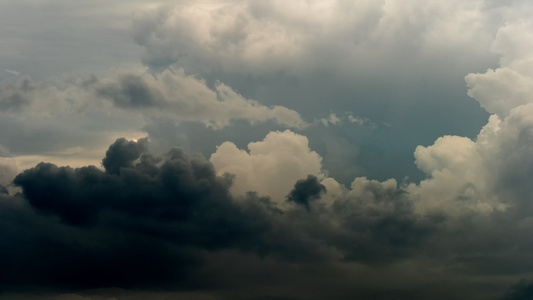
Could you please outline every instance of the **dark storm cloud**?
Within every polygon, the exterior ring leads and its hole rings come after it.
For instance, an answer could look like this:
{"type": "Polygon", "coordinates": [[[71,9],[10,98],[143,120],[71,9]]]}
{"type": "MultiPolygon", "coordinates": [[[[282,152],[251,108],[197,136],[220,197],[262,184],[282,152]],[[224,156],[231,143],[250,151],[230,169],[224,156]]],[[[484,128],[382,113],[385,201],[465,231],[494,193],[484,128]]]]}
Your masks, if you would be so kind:
{"type": "Polygon", "coordinates": [[[216,177],[213,166],[201,156],[189,157],[179,149],[173,149],[162,157],[156,157],[147,152],[144,138],[134,143],[119,138],[109,149],[103,161],[105,172],[92,166],[75,169],[43,163],[20,174],[14,179],[14,183],[22,188],[25,197],[31,205],[39,210],[57,215],[68,224],[88,226],[103,221],[98,217],[106,218],[106,213],[119,214],[124,217],[143,221],[138,224],[128,224],[142,227],[145,220],[145,230],[150,230],[151,221],[168,221],[169,229],[175,226],[175,235],[180,236],[180,241],[186,243],[209,245],[214,247],[230,243],[255,226],[240,226],[246,216],[232,204],[232,199],[227,190],[230,183],[229,179],[216,177]]]}
{"type": "Polygon", "coordinates": [[[102,160],[102,164],[105,169],[107,173],[114,174],[119,174],[121,168],[133,168],[133,162],[139,158],[143,153],[147,152],[147,144],[148,138],[143,138],[136,142],[132,141],[128,141],[123,138],[116,140],[116,142],[110,146],[106,153],[106,157],[102,160]]]}
{"type": "Polygon", "coordinates": [[[0,279],[1,290],[5,292],[20,286],[30,287],[67,288],[105,287],[112,286],[144,286],[157,283],[164,284],[165,280],[178,274],[194,262],[194,257],[178,247],[172,247],[148,235],[125,230],[115,229],[111,226],[98,226],[88,229],[65,225],[52,218],[37,213],[31,208],[24,204],[18,196],[10,197],[1,197],[1,229],[0,233],[3,241],[0,251],[2,253],[0,279]]]}
{"type": "Polygon", "coordinates": [[[105,172],[93,166],[79,168],[59,167],[44,162],[18,175],[13,182],[22,189],[22,194],[2,196],[0,212],[3,216],[0,236],[5,243],[0,249],[2,271],[0,281],[6,288],[24,285],[69,288],[168,286],[193,287],[210,280],[194,277],[195,273],[205,261],[205,256],[226,249],[270,258],[280,262],[287,261],[303,263],[335,261],[341,259],[373,264],[377,261],[387,263],[415,254],[414,250],[435,226],[415,215],[404,192],[371,181],[362,183],[363,194],[336,200],[330,210],[317,198],[326,191],[315,176],[296,182],[290,198],[302,204],[286,212],[274,207],[268,198],[261,198],[251,191],[245,198],[235,199],[230,194],[231,177],[216,177],[213,165],[198,155],[187,155],[177,147],[161,156],[151,154],[144,139],[135,142],[119,139],[109,148],[103,161],[105,172]],[[304,209],[307,203],[312,209],[304,209]]]}
{"type": "MultiPolygon", "coordinates": [[[[470,214],[458,219],[445,213],[420,214],[416,212],[411,195],[393,180],[382,182],[357,177],[349,190],[333,197],[313,175],[298,181],[288,197],[298,204],[282,210],[252,191],[240,199],[229,194],[231,176],[217,177],[212,164],[199,155],[188,155],[176,147],[161,156],[151,154],[145,138],[135,142],[119,139],[109,147],[103,162],[104,171],[92,166],[74,169],[43,163],[18,175],[14,181],[23,191],[18,195],[0,194],[0,263],[0,285],[4,291],[16,291],[25,288],[83,289],[104,287],[182,289],[223,289],[213,293],[223,299],[253,299],[260,295],[309,299],[325,299],[330,292],[345,300],[352,296],[408,299],[415,297],[439,299],[432,290],[413,283],[398,290],[397,278],[406,276],[417,283],[427,280],[443,295],[456,296],[468,291],[470,299],[485,299],[466,287],[479,286],[473,283],[461,283],[462,288],[453,292],[442,292],[444,286],[457,286],[455,276],[493,276],[497,274],[521,274],[530,268],[528,253],[533,246],[527,239],[529,222],[521,221],[518,228],[511,212],[488,215],[470,214]],[[312,292],[305,288],[322,276],[325,271],[331,279],[321,279],[312,292]],[[289,291],[274,293],[270,292],[289,283],[293,286],[289,291]],[[348,279],[368,276],[370,271],[372,277],[355,284],[348,279]],[[379,278],[386,278],[381,288],[374,285],[379,278]],[[441,269],[437,275],[426,269],[441,269]],[[507,232],[505,241],[501,239],[501,231],[507,232]]],[[[486,294],[501,295],[501,286],[486,294]]],[[[509,295],[521,295],[519,291],[510,291],[509,295]]]]}
{"type": "Polygon", "coordinates": [[[245,248],[254,248],[254,237],[259,235],[269,227],[262,218],[262,211],[257,207],[235,206],[227,190],[229,179],[216,177],[212,165],[202,157],[188,156],[178,149],[173,149],[162,157],[155,157],[145,151],[144,140],[134,143],[120,139],[110,147],[104,160],[105,172],[91,166],[75,169],[43,163],[18,175],[13,182],[22,188],[24,196],[31,208],[22,202],[18,195],[2,201],[3,227],[3,240],[11,242],[1,248],[3,270],[0,281],[4,285],[46,285],[64,287],[138,286],[163,283],[170,278],[175,278],[194,261],[197,256],[193,248],[212,250],[231,246],[245,248]]]}
{"type": "Polygon", "coordinates": [[[298,180],[295,185],[294,188],[287,197],[288,200],[305,206],[308,210],[310,201],[318,199],[322,193],[326,192],[326,189],[324,185],[320,184],[317,177],[313,175],[308,175],[307,179],[298,180]]]}
{"type": "Polygon", "coordinates": [[[440,232],[439,226],[446,222],[445,218],[419,214],[414,211],[414,205],[407,192],[395,186],[385,184],[375,181],[360,180],[360,184],[353,189],[359,189],[359,193],[333,203],[332,210],[337,219],[342,225],[338,230],[332,231],[329,235],[335,245],[339,245],[345,252],[345,259],[349,260],[380,264],[411,256],[418,250],[427,238],[440,232]]]}

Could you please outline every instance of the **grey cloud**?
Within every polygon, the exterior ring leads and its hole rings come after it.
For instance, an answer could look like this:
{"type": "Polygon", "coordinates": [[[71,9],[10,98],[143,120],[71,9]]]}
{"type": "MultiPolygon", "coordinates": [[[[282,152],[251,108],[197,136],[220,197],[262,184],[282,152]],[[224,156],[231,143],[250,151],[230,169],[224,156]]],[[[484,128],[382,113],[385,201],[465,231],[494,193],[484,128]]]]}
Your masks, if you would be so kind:
{"type": "Polygon", "coordinates": [[[294,188],[287,197],[288,200],[304,206],[309,210],[309,205],[310,201],[318,199],[322,193],[326,192],[326,189],[324,185],[320,184],[317,177],[313,175],[308,175],[306,179],[298,180],[294,186],[294,188]]]}
{"type": "Polygon", "coordinates": [[[301,117],[298,112],[279,105],[267,107],[254,100],[247,99],[236,92],[230,87],[218,82],[212,90],[205,82],[192,76],[186,75],[183,69],[167,69],[160,74],[154,75],[123,71],[90,86],[86,89],[101,97],[110,99],[115,106],[127,109],[136,109],[147,116],[152,117],[164,116],[179,121],[189,121],[200,122],[215,129],[219,129],[229,125],[234,120],[246,120],[253,124],[272,120],[278,124],[293,128],[303,128],[308,125],[301,117]]]}
{"type": "Polygon", "coordinates": [[[331,234],[337,238],[336,243],[342,244],[346,249],[345,259],[349,260],[364,261],[375,263],[383,263],[403,257],[407,257],[415,253],[417,248],[421,246],[426,238],[440,231],[439,226],[446,222],[446,218],[436,218],[430,215],[422,215],[415,213],[413,203],[406,191],[396,187],[392,182],[382,183],[375,181],[369,181],[361,177],[352,184],[352,192],[343,199],[333,203],[332,209],[341,223],[343,229],[331,234]]]}
{"type": "Polygon", "coordinates": [[[0,111],[18,111],[31,104],[31,103],[35,97],[32,93],[37,89],[32,83],[29,78],[25,78],[20,80],[16,85],[8,81],[0,82],[0,111]]]}
{"type": "Polygon", "coordinates": [[[141,154],[147,152],[147,143],[148,139],[146,138],[141,139],[137,142],[129,141],[123,138],[121,138],[111,145],[107,151],[105,157],[102,161],[102,164],[105,169],[107,173],[114,174],[119,174],[122,167],[123,168],[133,168],[133,162],[141,157],[141,154]]]}
{"type": "Polygon", "coordinates": [[[5,80],[0,86],[0,112],[3,116],[0,120],[0,126],[5,129],[0,133],[0,143],[9,146],[15,155],[41,155],[45,153],[51,155],[72,148],[78,148],[93,152],[96,144],[103,149],[102,139],[106,139],[105,144],[116,138],[118,134],[125,135],[134,134],[152,119],[156,120],[165,119],[174,124],[181,122],[198,122],[213,129],[220,129],[231,124],[244,121],[247,125],[266,122],[271,126],[302,128],[308,125],[296,111],[280,106],[265,107],[256,101],[247,99],[238,94],[226,85],[220,84],[212,90],[205,82],[192,76],[186,76],[182,70],[168,70],[157,77],[133,71],[122,71],[101,79],[95,76],[79,76],[73,75],[65,79],[36,82],[24,78],[15,84],[5,80]]]}
{"type": "Polygon", "coordinates": [[[115,105],[122,108],[139,108],[157,105],[157,100],[162,97],[146,83],[143,78],[135,74],[124,74],[115,82],[104,85],[97,89],[97,94],[100,96],[112,99],[115,105]]]}

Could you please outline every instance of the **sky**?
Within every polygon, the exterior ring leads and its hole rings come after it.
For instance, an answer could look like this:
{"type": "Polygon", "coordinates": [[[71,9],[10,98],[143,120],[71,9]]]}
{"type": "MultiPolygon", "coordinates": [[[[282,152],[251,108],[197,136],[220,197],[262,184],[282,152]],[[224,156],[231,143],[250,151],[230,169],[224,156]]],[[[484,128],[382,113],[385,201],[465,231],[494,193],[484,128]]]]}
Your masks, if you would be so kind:
{"type": "Polygon", "coordinates": [[[352,0],[258,1],[254,0],[142,1],[0,0],[0,271],[0,298],[10,300],[106,300],[173,299],[214,300],[419,299],[520,300],[533,298],[533,52],[533,3],[525,0],[352,0]]]}

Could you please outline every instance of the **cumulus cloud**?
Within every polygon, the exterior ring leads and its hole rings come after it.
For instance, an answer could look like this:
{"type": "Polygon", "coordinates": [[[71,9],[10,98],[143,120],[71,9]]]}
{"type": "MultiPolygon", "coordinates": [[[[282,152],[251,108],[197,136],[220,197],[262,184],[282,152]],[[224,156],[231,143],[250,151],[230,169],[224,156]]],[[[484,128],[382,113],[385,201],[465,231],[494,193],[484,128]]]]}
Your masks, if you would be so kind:
{"type": "Polygon", "coordinates": [[[532,34],[530,30],[531,23],[526,16],[533,10],[528,6],[517,9],[509,9],[507,14],[513,16],[512,20],[508,21],[505,25],[498,29],[495,40],[492,44],[491,50],[500,55],[500,67],[495,70],[489,69],[486,73],[480,74],[469,74],[465,79],[469,88],[468,94],[479,102],[488,112],[496,114],[502,119],[506,117],[512,108],[517,107],[523,104],[531,103],[533,96],[532,82],[533,78],[532,66],[533,62],[533,55],[530,50],[532,46],[531,43],[532,34]]]}
{"type": "Polygon", "coordinates": [[[219,174],[229,173],[235,176],[234,182],[231,190],[234,195],[242,195],[249,191],[254,191],[261,195],[270,196],[274,202],[283,203],[286,196],[292,189],[294,182],[310,175],[323,179],[325,175],[321,163],[322,159],[316,152],[311,150],[308,145],[309,141],[305,136],[287,130],[283,132],[270,132],[262,141],[249,143],[248,147],[249,151],[238,149],[236,145],[230,142],[226,142],[217,147],[217,151],[211,155],[210,159],[219,174]]]}
{"type": "Polygon", "coordinates": [[[469,88],[468,94],[473,97],[489,112],[493,114],[474,141],[467,138],[455,136],[446,136],[438,139],[431,147],[418,147],[415,152],[416,165],[431,177],[421,182],[420,187],[416,192],[421,194],[422,205],[428,205],[435,199],[433,203],[440,206],[449,205],[460,211],[466,206],[480,210],[490,211],[528,206],[525,199],[530,191],[531,167],[529,158],[532,152],[531,135],[533,101],[532,76],[524,71],[522,62],[531,59],[531,52],[526,50],[520,38],[523,34],[524,24],[531,23],[529,20],[519,19],[500,28],[493,45],[493,50],[502,54],[501,67],[495,70],[490,69],[484,74],[469,74],[465,79],[469,88]]]}

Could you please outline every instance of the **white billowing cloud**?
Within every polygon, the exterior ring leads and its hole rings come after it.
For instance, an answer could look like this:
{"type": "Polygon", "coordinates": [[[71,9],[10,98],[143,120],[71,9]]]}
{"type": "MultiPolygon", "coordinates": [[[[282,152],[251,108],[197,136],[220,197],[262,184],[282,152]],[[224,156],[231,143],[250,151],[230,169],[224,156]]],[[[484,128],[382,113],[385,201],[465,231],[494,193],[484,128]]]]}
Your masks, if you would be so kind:
{"type": "Polygon", "coordinates": [[[234,175],[233,184],[230,190],[235,197],[240,197],[251,191],[256,192],[261,196],[268,196],[280,208],[284,209],[291,206],[286,201],[286,197],[295,187],[296,182],[310,175],[315,175],[326,189],[317,202],[331,209],[334,204],[340,205],[359,206],[369,210],[381,211],[386,210],[391,212],[406,203],[397,203],[388,201],[402,193],[395,179],[390,179],[382,182],[361,177],[355,178],[348,189],[333,178],[327,176],[327,172],[322,169],[322,158],[314,151],[309,148],[307,138],[291,131],[287,130],[283,132],[271,132],[261,141],[248,144],[248,151],[238,148],[233,142],[226,142],[217,147],[217,151],[209,157],[214,166],[218,175],[229,174],[234,175]]]}
{"type": "Polygon", "coordinates": [[[531,30],[531,23],[530,18],[533,11],[533,7],[529,4],[525,6],[509,10],[506,17],[509,21],[498,30],[496,37],[491,47],[492,51],[500,55],[500,64],[502,68],[509,68],[521,74],[531,77],[533,77],[533,54],[531,50],[533,47],[533,33],[531,30]]]}
{"type": "Polygon", "coordinates": [[[499,30],[492,48],[502,55],[500,68],[481,74],[469,74],[465,79],[469,88],[468,94],[473,97],[489,112],[493,114],[474,141],[464,137],[446,136],[437,139],[433,145],[426,147],[418,146],[415,152],[416,165],[430,177],[416,185],[410,185],[409,190],[420,199],[416,207],[420,210],[444,209],[450,212],[461,213],[472,211],[484,211],[505,210],[510,208],[526,211],[529,206],[528,201],[533,189],[530,183],[533,179],[533,82],[533,75],[527,67],[533,59],[533,52],[529,46],[533,22],[528,19],[519,19],[505,25],[499,30]]]}
{"type": "Polygon", "coordinates": [[[475,153],[475,142],[466,137],[452,136],[445,136],[436,140],[434,144],[431,146],[426,147],[418,146],[415,151],[415,162],[418,168],[429,175],[433,175],[434,172],[439,172],[446,168],[454,171],[463,173],[467,171],[464,169],[465,165],[476,159],[475,153]]]}
{"type": "Polygon", "coordinates": [[[232,142],[226,142],[217,147],[217,151],[210,157],[210,161],[215,167],[218,174],[229,173],[235,175],[234,182],[230,192],[237,196],[243,195],[249,191],[254,191],[263,196],[270,196],[272,200],[280,204],[285,201],[286,197],[293,188],[296,181],[305,178],[310,174],[322,179],[326,177],[321,165],[322,159],[317,153],[309,148],[307,138],[291,131],[287,130],[282,132],[271,132],[261,141],[248,144],[248,151],[239,149],[232,142]]]}
{"type": "Polygon", "coordinates": [[[222,83],[217,83],[213,90],[207,86],[205,81],[186,75],[183,70],[172,70],[168,69],[157,75],[152,75],[144,73],[122,71],[95,84],[94,89],[96,95],[102,97],[111,99],[117,107],[136,110],[147,116],[163,116],[172,118],[178,121],[192,121],[201,122],[214,129],[218,129],[229,125],[232,120],[247,120],[251,123],[263,122],[271,120],[281,125],[293,128],[302,128],[308,125],[296,111],[280,106],[266,107],[256,101],[247,99],[237,93],[230,87],[222,83]]]}
{"type": "Polygon", "coordinates": [[[504,67],[494,70],[489,69],[485,74],[469,74],[465,79],[469,88],[468,95],[478,100],[482,107],[490,113],[496,114],[501,118],[507,116],[512,108],[531,102],[533,98],[533,77],[524,75],[509,67],[504,67]]]}
{"type": "MultiPolygon", "coordinates": [[[[502,119],[506,117],[511,109],[520,105],[533,102],[533,50],[533,34],[531,30],[532,22],[528,19],[531,14],[527,15],[523,18],[509,22],[500,28],[492,45],[491,50],[501,55],[500,63],[501,67],[495,70],[488,69],[485,74],[469,74],[465,79],[469,88],[468,95],[480,102],[481,106],[491,113],[495,113],[502,119]]],[[[531,8],[525,11],[533,12],[531,8]]]]}
{"type": "Polygon", "coordinates": [[[479,147],[475,142],[465,137],[453,136],[445,136],[438,139],[433,145],[426,147],[418,146],[414,154],[417,167],[428,175],[428,179],[421,181],[419,185],[411,184],[408,189],[413,196],[419,199],[416,207],[419,212],[442,211],[456,215],[469,211],[488,212],[498,209],[503,209],[498,200],[491,196],[487,174],[487,170],[482,159],[479,147]]]}

